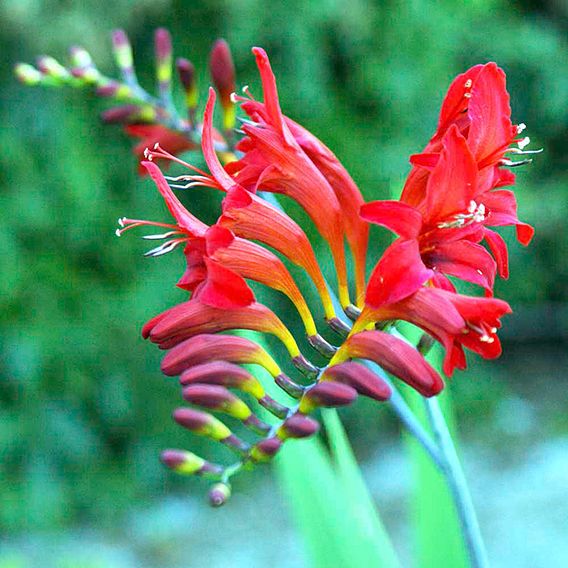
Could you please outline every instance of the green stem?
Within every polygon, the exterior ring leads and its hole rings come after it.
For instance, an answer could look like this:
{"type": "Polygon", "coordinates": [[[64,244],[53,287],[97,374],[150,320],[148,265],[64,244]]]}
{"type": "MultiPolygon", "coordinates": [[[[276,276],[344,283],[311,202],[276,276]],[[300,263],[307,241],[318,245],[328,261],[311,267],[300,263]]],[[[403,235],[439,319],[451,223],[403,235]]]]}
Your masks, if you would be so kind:
{"type": "Polygon", "coordinates": [[[451,435],[437,398],[424,398],[426,410],[431,427],[443,460],[443,466],[441,470],[446,480],[455,504],[464,538],[473,568],[485,568],[489,567],[485,546],[482,538],[478,521],[467,482],[451,435]]]}

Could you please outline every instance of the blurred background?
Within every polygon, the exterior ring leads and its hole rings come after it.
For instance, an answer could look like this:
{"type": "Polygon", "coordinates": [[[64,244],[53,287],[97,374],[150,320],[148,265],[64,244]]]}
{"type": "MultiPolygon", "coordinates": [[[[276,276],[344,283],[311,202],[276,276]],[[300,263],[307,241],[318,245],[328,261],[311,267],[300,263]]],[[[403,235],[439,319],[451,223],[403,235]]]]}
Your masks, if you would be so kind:
{"type": "MultiPolygon", "coordinates": [[[[464,462],[494,567],[537,567],[568,566],[568,388],[566,343],[568,335],[567,157],[568,89],[567,55],[568,5],[562,0],[514,2],[487,0],[463,2],[320,0],[311,2],[115,0],[111,3],[4,0],[0,5],[1,28],[0,192],[2,219],[0,226],[0,568],[41,567],[254,567],[269,564],[280,568],[306,567],[306,557],[273,471],[268,467],[239,477],[232,501],[220,511],[207,508],[204,483],[170,474],[157,460],[164,447],[190,447],[212,458],[217,450],[174,426],[170,413],[180,402],[178,388],[159,373],[160,352],[140,338],[139,329],[149,317],[185,298],[173,285],[184,267],[181,253],[150,260],[143,258],[144,244],[133,234],[118,240],[112,236],[119,216],[165,220],[165,209],[151,183],[138,178],[130,140],[117,128],[102,126],[97,115],[108,106],[88,91],[24,88],[12,76],[12,64],[46,53],[64,62],[68,46],[79,43],[90,51],[101,71],[113,75],[109,31],[122,26],[130,34],[142,84],[152,87],[153,29],[164,25],[172,31],[176,56],[188,56],[199,68],[201,93],[207,89],[206,60],[212,41],[224,36],[232,46],[239,83],[259,92],[251,45],[266,47],[277,75],[284,112],[310,129],[335,151],[369,200],[389,197],[401,188],[408,170],[408,155],[420,151],[434,130],[442,97],[452,78],[473,64],[494,60],[506,70],[515,123],[525,122],[534,148],[545,148],[532,164],[517,171],[520,218],[536,226],[536,238],[527,250],[516,243],[510,230],[503,231],[511,247],[511,278],[497,283],[497,294],[510,302],[515,313],[503,323],[504,356],[493,363],[472,358],[469,372],[456,374],[451,383],[464,462]]],[[[410,565],[414,544],[406,517],[412,479],[395,420],[387,408],[363,401],[341,413],[367,480],[402,557],[410,565]]],[[[204,190],[193,197],[192,208],[211,221],[220,197],[204,190]]],[[[373,230],[372,258],[376,258],[387,241],[386,231],[373,230]]]]}

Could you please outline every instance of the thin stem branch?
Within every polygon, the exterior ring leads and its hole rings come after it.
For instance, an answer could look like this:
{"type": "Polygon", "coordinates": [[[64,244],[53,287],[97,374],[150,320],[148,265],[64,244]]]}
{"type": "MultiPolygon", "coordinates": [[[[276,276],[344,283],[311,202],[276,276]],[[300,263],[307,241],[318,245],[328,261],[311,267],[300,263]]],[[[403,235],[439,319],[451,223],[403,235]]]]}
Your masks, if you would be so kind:
{"type": "Polygon", "coordinates": [[[468,485],[452,438],[437,398],[424,398],[427,414],[439,449],[442,455],[443,463],[442,472],[446,479],[455,504],[465,542],[468,550],[471,562],[473,568],[485,568],[489,567],[487,555],[468,485]]]}

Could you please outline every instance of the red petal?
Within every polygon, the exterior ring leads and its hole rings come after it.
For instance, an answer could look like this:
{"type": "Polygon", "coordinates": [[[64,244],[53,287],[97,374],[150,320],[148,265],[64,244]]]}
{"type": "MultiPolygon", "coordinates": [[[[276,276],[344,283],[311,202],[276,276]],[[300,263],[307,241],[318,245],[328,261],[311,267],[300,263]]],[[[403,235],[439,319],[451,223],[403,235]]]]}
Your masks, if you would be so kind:
{"type": "Polygon", "coordinates": [[[496,190],[498,191],[486,192],[479,199],[485,205],[488,210],[488,215],[485,223],[491,226],[515,225],[519,242],[525,246],[529,244],[534,234],[534,229],[530,225],[520,222],[517,215],[517,205],[515,196],[513,192],[508,190],[496,190]]]}
{"type": "Polygon", "coordinates": [[[192,236],[202,236],[207,229],[207,225],[202,222],[194,216],[185,208],[172,191],[159,168],[154,162],[144,161],[140,164],[145,168],[156,185],[160,193],[164,199],[169,210],[179,226],[192,236]]]}
{"type": "Polygon", "coordinates": [[[406,239],[414,239],[419,235],[422,224],[422,216],[415,208],[400,201],[390,201],[386,200],[368,203],[362,206],[360,210],[361,217],[367,221],[386,227],[397,235],[406,239]]]}
{"type": "Polygon", "coordinates": [[[427,268],[421,259],[417,241],[413,240],[404,241],[399,238],[386,250],[373,271],[368,284],[365,303],[373,308],[378,308],[383,305],[398,302],[414,293],[428,280],[433,276],[433,271],[427,268]]]}
{"type": "Polygon", "coordinates": [[[479,74],[473,86],[468,108],[468,114],[471,123],[468,135],[468,144],[479,165],[480,169],[501,158],[505,150],[513,140],[515,133],[510,119],[511,111],[509,100],[509,96],[506,89],[506,75],[495,63],[487,63],[479,74]]]}
{"type": "Polygon", "coordinates": [[[499,274],[501,278],[507,279],[509,275],[508,260],[508,252],[506,244],[502,237],[497,233],[485,227],[484,232],[484,237],[496,261],[499,274]]]}
{"type": "Polygon", "coordinates": [[[195,290],[195,295],[202,303],[212,307],[229,309],[245,307],[251,304],[255,301],[254,295],[249,287],[243,278],[233,271],[206,257],[204,259],[207,270],[207,278],[199,288],[195,290]]]}
{"type": "Polygon", "coordinates": [[[447,243],[441,243],[431,252],[423,256],[424,262],[429,266],[441,272],[481,286],[489,291],[493,290],[496,268],[496,264],[486,249],[482,246],[473,242],[463,240],[447,243]]]}
{"type": "Polygon", "coordinates": [[[427,181],[427,217],[430,223],[447,218],[453,214],[464,212],[475,195],[476,185],[477,166],[465,139],[454,124],[448,131],[443,140],[443,148],[438,162],[427,181]]]}
{"type": "Polygon", "coordinates": [[[381,401],[389,399],[392,393],[390,386],[379,376],[366,366],[359,363],[349,361],[328,368],[322,377],[322,380],[330,380],[342,382],[354,388],[359,394],[381,401]]]}

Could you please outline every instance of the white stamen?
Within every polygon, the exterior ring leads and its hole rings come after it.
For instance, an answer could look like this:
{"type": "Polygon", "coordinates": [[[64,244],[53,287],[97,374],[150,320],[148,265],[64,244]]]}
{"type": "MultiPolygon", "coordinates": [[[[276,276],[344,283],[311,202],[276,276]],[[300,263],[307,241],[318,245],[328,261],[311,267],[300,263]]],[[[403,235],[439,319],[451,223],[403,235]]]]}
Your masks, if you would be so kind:
{"type": "Polygon", "coordinates": [[[115,235],[118,237],[122,236],[121,235],[121,233],[120,229],[116,229],[115,231],[115,235]]]}
{"type": "Polygon", "coordinates": [[[526,124],[522,123],[521,122],[518,126],[517,124],[517,133],[519,134],[525,130],[526,128],[526,124]]]}
{"type": "Polygon", "coordinates": [[[174,235],[181,234],[179,231],[170,231],[162,234],[158,234],[144,235],[142,238],[146,240],[158,240],[170,237],[174,235]]]}
{"type": "Polygon", "coordinates": [[[470,88],[472,85],[472,81],[473,80],[469,79],[465,82],[464,87],[466,88],[470,88]]]}
{"type": "Polygon", "coordinates": [[[125,226],[125,222],[126,218],[124,217],[120,218],[119,217],[118,221],[117,221],[120,227],[124,227],[125,226]]]}
{"type": "Polygon", "coordinates": [[[144,253],[144,256],[149,257],[149,256],[156,257],[169,253],[173,250],[179,245],[181,241],[176,240],[172,240],[165,243],[151,250],[144,253]]]}
{"type": "Polygon", "coordinates": [[[233,104],[237,104],[238,102],[238,95],[234,92],[233,91],[230,95],[230,100],[233,104]]]}
{"type": "Polygon", "coordinates": [[[467,209],[468,213],[473,213],[476,211],[477,207],[477,203],[473,200],[471,200],[469,204],[467,209]]]}
{"type": "Polygon", "coordinates": [[[467,98],[471,98],[472,94],[470,92],[466,92],[465,94],[464,92],[464,97],[467,98]]]}

